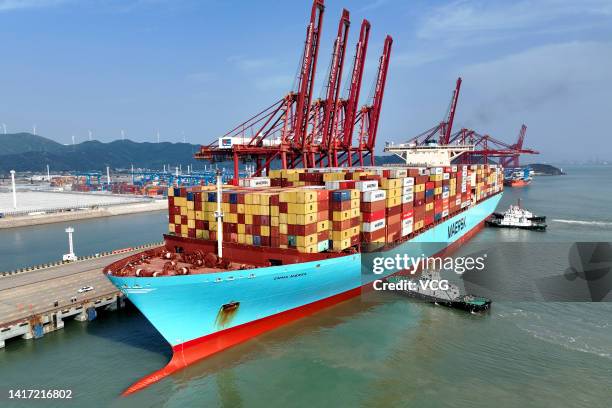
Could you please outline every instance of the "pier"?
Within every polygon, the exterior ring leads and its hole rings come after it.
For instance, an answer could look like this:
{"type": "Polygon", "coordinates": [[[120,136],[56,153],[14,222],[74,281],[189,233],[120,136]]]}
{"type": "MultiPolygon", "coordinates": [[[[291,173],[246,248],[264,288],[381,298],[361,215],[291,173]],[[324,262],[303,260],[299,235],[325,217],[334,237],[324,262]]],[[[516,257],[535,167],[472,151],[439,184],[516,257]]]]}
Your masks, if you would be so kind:
{"type": "Polygon", "coordinates": [[[25,339],[35,339],[43,337],[47,333],[63,328],[67,318],[84,322],[94,320],[101,309],[112,310],[123,307],[124,303],[123,295],[110,282],[102,272],[103,267],[130,254],[159,244],[147,245],[85,258],[72,262],[49,266],[34,267],[8,273],[0,273],[0,348],[5,347],[6,340],[18,337],[25,339]],[[92,290],[80,293],[79,288],[90,286],[92,290]]]}

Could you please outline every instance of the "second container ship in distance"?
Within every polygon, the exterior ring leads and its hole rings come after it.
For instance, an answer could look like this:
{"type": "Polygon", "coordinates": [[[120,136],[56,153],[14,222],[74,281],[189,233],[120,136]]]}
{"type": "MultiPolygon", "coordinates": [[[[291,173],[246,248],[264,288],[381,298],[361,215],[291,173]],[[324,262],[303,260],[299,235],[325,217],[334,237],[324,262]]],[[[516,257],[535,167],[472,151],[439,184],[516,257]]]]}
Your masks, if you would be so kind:
{"type": "MultiPolygon", "coordinates": [[[[323,123],[337,124],[347,139],[307,134],[319,128],[308,124],[321,106],[310,99],[315,61],[323,8],[323,0],[315,0],[312,9],[298,90],[284,98],[268,117],[256,116],[256,122],[282,132],[279,139],[265,139],[269,131],[256,129],[253,139],[242,140],[233,136],[221,138],[215,152],[234,157],[234,175],[238,174],[238,155],[247,151],[256,156],[256,177],[234,179],[232,185],[207,186],[168,188],[169,231],[164,237],[164,246],[129,256],[104,268],[104,273],[146,317],[172,347],[173,355],[168,365],[128,387],[125,394],[137,391],[199,360],[280,326],[359,295],[375,278],[382,279],[401,271],[391,269],[380,275],[363,274],[362,257],[373,251],[388,256],[414,252],[414,244],[420,245],[418,255],[433,256],[459,245],[479,230],[488,216],[495,211],[503,190],[503,169],[494,164],[453,165],[449,148],[427,148],[424,153],[414,148],[415,162],[389,167],[373,166],[374,145],[391,42],[388,35],[380,62],[373,103],[362,108],[357,120],[355,87],[351,86],[348,101],[338,101],[338,95],[327,98],[343,113],[330,122],[330,111],[324,108],[323,123]],[[360,144],[356,151],[350,142],[353,126],[360,119],[360,144]],[[346,167],[339,167],[336,148],[344,150],[346,167]],[[363,164],[363,152],[370,155],[371,166],[363,164]],[[268,171],[274,158],[282,169],[268,171]],[[352,165],[353,154],[358,157],[359,165],[352,165]],[[307,140],[313,143],[308,151],[304,147],[307,140]],[[291,166],[301,161],[301,169],[291,166]],[[266,177],[260,177],[263,169],[267,170],[266,177]]],[[[370,24],[364,20],[358,41],[353,73],[363,68],[363,59],[370,24]]],[[[340,22],[333,60],[336,65],[348,25],[348,13],[345,9],[340,22]]],[[[206,158],[212,150],[203,147],[197,157],[206,158]]],[[[444,130],[447,138],[452,124],[452,116],[444,130]]],[[[339,78],[343,76],[332,68],[329,76],[339,78]]],[[[326,88],[332,92],[341,88],[335,85],[326,88]]],[[[322,126],[326,132],[334,127],[322,126]]]]}

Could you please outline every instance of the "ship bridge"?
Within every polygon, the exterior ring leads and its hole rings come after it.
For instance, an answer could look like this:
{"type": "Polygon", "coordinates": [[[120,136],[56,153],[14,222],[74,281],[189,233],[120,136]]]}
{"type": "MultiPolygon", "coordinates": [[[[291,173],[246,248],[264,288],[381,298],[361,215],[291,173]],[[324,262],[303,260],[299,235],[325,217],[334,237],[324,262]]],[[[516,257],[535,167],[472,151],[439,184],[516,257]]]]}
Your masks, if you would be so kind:
{"type": "Polygon", "coordinates": [[[423,167],[430,166],[436,167],[445,166],[450,166],[455,159],[463,154],[474,150],[474,145],[445,145],[431,144],[418,146],[416,143],[409,143],[395,144],[392,142],[387,142],[383,151],[392,153],[402,159],[406,165],[411,166],[423,167]]]}

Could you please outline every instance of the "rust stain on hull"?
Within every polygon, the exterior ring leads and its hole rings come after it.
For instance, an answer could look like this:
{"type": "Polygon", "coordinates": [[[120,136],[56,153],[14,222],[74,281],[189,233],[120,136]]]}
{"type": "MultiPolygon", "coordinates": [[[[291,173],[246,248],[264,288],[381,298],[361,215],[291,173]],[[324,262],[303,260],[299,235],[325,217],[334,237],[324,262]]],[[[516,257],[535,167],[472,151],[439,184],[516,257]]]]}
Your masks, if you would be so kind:
{"type": "Polygon", "coordinates": [[[221,306],[217,315],[215,322],[216,326],[220,329],[224,328],[229,325],[237,313],[239,308],[240,304],[241,303],[233,301],[228,303],[221,306]]]}

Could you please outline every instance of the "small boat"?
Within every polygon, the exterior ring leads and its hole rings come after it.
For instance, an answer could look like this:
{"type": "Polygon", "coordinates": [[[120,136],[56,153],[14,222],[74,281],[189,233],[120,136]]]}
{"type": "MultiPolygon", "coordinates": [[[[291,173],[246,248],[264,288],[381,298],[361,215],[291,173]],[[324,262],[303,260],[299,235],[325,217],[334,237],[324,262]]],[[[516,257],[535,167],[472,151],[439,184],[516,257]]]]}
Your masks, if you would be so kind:
{"type": "Polygon", "coordinates": [[[416,299],[432,303],[436,305],[462,310],[474,314],[489,311],[492,301],[488,298],[462,293],[458,286],[450,283],[446,289],[432,289],[430,285],[426,285],[430,281],[441,281],[439,272],[435,271],[424,271],[418,276],[412,277],[407,279],[405,276],[395,276],[388,278],[388,281],[397,283],[401,280],[406,280],[414,282],[413,289],[406,288],[395,290],[401,294],[416,299]]]}
{"type": "Polygon", "coordinates": [[[515,228],[532,230],[543,231],[547,228],[546,217],[535,215],[531,212],[521,207],[520,198],[517,206],[511,205],[508,210],[503,213],[493,213],[485,222],[487,226],[501,228],[515,228]]]}

